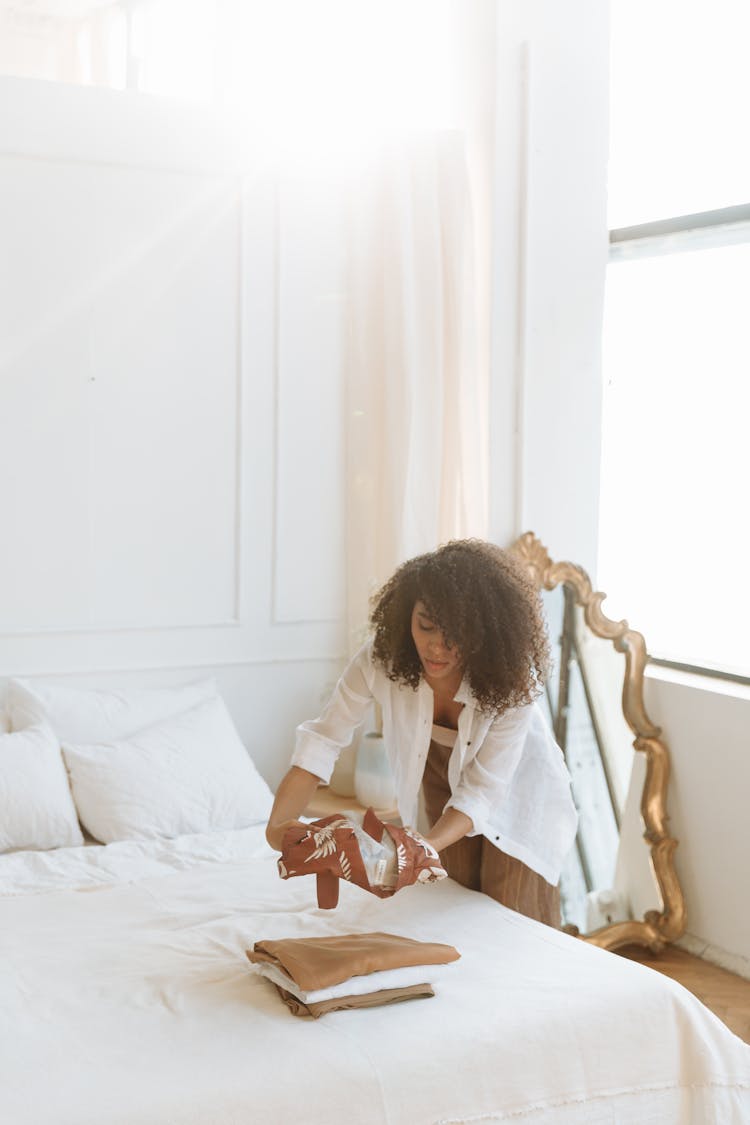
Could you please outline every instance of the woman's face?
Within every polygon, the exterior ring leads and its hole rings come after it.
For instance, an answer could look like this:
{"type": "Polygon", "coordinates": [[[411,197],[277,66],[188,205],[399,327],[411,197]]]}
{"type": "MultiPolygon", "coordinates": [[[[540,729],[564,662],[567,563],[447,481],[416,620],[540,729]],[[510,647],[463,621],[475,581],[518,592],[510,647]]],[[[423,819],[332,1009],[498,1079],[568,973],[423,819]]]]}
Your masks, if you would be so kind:
{"type": "Polygon", "coordinates": [[[448,683],[462,676],[462,668],[459,651],[455,648],[447,645],[442,633],[429,616],[422,601],[417,601],[413,608],[411,622],[411,631],[415,646],[428,681],[448,683]]]}

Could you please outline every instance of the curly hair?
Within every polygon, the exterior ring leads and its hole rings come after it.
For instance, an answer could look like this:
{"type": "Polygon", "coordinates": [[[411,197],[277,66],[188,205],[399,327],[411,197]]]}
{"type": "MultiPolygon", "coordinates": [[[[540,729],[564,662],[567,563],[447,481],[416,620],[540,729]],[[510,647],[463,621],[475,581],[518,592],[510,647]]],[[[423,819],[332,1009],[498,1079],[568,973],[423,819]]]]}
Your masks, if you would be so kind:
{"type": "Polygon", "coordinates": [[[372,599],[370,621],[374,631],[373,655],[391,680],[417,689],[423,670],[411,633],[411,617],[415,602],[420,601],[450,647],[456,646],[467,678],[480,709],[498,713],[533,701],[540,693],[549,662],[549,646],[539,592],[523,568],[509,552],[479,539],[452,540],[437,550],[414,558],[401,565],[372,599]]]}

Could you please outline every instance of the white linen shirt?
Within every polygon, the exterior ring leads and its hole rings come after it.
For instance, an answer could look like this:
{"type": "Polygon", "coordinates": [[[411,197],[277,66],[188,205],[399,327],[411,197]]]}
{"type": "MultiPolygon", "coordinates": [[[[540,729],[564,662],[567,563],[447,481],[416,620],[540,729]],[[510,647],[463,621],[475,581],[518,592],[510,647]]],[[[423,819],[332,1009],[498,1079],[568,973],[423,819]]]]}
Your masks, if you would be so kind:
{"type": "MultiPolygon", "coordinates": [[[[480,710],[465,677],[453,699],[464,705],[458,720],[458,736],[448,764],[448,780],[452,796],[446,803],[469,816],[474,829],[467,835],[482,835],[505,852],[525,863],[552,884],[557,884],[563,863],[576,835],[577,815],[570,791],[570,778],[562,756],[539,706],[534,703],[496,714],[480,710]]],[[[348,745],[374,699],[382,709],[384,742],[394,775],[398,810],[404,825],[415,825],[419,792],[431,738],[434,706],[432,689],[423,677],[416,690],[390,680],[382,667],[372,658],[372,640],[360,649],[342,675],[320,717],[299,725],[292,763],[328,782],[340,751],[348,745]]]]}

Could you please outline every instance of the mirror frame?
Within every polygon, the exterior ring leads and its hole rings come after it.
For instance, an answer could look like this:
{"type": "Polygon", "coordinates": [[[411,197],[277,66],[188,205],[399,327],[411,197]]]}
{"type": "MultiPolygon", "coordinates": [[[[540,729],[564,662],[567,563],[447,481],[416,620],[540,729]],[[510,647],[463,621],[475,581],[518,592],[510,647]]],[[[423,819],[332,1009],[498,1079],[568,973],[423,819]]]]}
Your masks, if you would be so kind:
{"type": "Polygon", "coordinates": [[[643,836],[650,849],[650,863],[663,905],[662,911],[648,910],[642,920],[634,919],[607,925],[582,935],[576,926],[568,925],[564,930],[602,948],[611,950],[629,944],[643,945],[656,953],[685,933],[687,918],[684,897],[673,862],[673,854],[678,842],[667,830],[666,800],[670,768],[669,751],[661,736],[661,729],[652,722],[645,709],[643,697],[644,670],[648,657],[643,635],[630,628],[626,620],[612,621],[602,612],[601,604],[606,597],[605,593],[593,590],[588,574],[581,566],[570,562],[553,562],[543,544],[533,532],[525,532],[511,545],[510,550],[521,562],[539,589],[551,590],[564,583],[574,587],[578,604],[583,608],[585,622],[596,636],[612,641],[615,649],[625,655],[626,664],[622,695],[623,716],[634,736],[634,749],[646,755],[646,773],[641,800],[641,814],[645,828],[643,836]]]}

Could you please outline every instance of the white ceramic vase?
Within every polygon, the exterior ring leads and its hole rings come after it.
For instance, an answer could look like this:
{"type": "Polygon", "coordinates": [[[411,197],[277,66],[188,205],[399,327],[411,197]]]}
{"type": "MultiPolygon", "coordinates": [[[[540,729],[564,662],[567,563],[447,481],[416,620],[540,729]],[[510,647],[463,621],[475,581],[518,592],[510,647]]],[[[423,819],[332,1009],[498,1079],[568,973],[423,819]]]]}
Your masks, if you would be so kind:
{"type": "Polygon", "coordinates": [[[356,743],[345,749],[340,753],[329,782],[330,789],[338,795],[346,797],[355,797],[355,773],[357,754],[357,747],[356,743]]]}
{"type": "Polygon", "coordinates": [[[357,754],[354,779],[356,796],[359,803],[366,807],[372,807],[377,810],[391,810],[396,804],[395,782],[388,759],[382,735],[377,733],[368,733],[362,737],[357,754]]]}

